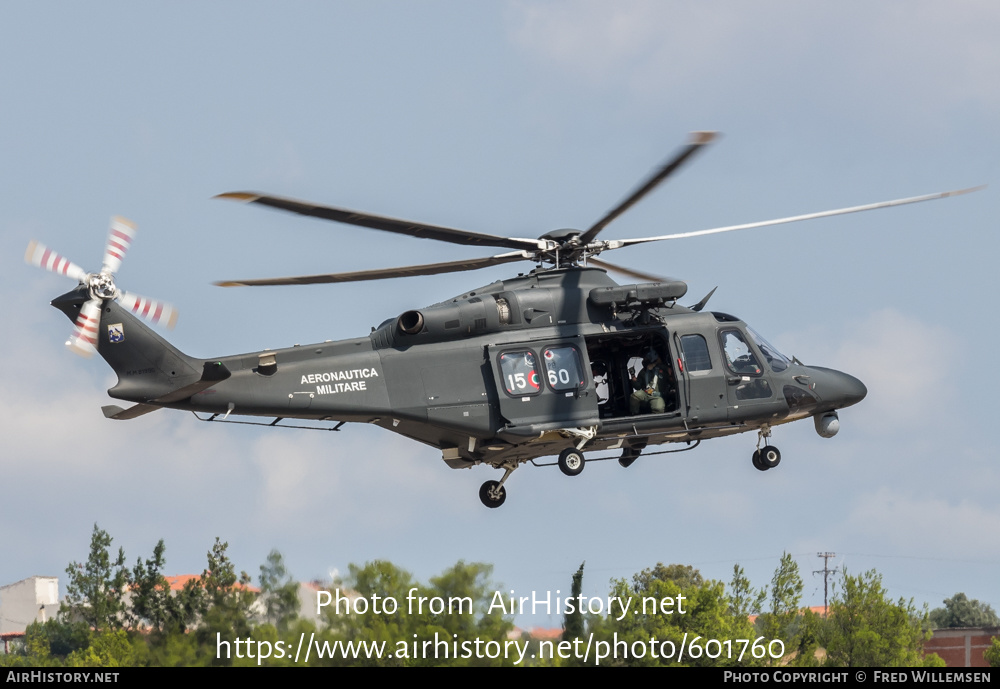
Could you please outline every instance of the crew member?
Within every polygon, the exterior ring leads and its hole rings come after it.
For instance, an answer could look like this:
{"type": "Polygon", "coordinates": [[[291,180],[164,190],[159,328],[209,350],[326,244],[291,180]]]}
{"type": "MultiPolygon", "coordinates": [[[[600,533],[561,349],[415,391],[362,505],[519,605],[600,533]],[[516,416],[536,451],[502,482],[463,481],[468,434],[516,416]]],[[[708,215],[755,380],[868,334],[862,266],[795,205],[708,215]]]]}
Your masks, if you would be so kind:
{"type": "Polygon", "coordinates": [[[648,403],[650,413],[664,413],[666,408],[664,396],[669,390],[669,381],[667,372],[655,350],[651,349],[644,354],[643,361],[644,367],[637,376],[633,375],[631,379],[632,386],[635,390],[630,397],[630,412],[633,416],[639,414],[644,403],[648,403]]]}

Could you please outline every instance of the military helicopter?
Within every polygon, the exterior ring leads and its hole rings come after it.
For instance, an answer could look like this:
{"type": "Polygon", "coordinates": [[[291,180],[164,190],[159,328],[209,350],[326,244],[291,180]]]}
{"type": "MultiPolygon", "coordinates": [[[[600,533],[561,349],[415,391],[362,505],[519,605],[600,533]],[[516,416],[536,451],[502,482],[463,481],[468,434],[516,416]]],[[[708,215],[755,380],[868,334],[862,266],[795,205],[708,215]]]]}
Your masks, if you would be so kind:
{"type": "Polygon", "coordinates": [[[392,218],[257,193],[222,193],[225,198],[383,231],[465,245],[499,247],[512,250],[489,257],[387,269],[297,277],[220,282],[222,286],[290,285],[349,282],[466,271],[518,261],[535,261],[533,270],[385,320],[366,337],[207,359],[182,354],[137,318],[170,324],[177,314],[168,304],[120,291],[113,280],[136,231],[125,219],[113,218],[101,271],[91,274],[35,241],[28,247],[27,262],[77,280],[80,285],[51,302],[76,324],[68,345],[79,353],[98,352],[119,376],[109,396],[134,403],[133,407],[103,406],[105,417],[126,421],[164,407],[192,411],[202,420],[276,426],[289,419],[328,422],[337,431],[347,422],[370,423],[439,449],[444,462],[453,469],[485,464],[504,471],[502,479],[485,481],[480,490],[481,503],[493,509],[505,503],[507,481],[518,466],[551,455],[564,475],[576,476],[585,468],[585,452],[620,451],[619,463],[627,468],[649,446],[683,442],[690,451],[704,439],[755,431],[758,437],[751,464],[762,472],[778,466],[782,455],[769,441],[773,426],[811,417],[818,435],[829,439],[839,431],[838,410],[859,403],[868,393],[863,383],[852,375],[787,358],[735,315],[703,310],[714,291],[689,308],[679,304],[687,284],[610,264],[596,257],[603,252],[638,244],[748,229],[943,198],[976,190],[964,189],[754,223],[636,239],[599,240],[597,235],[717,136],[712,132],[695,132],[687,144],[588,230],[561,229],[531,239],[498,236],[392,218]],[[641,282],[619,285],[607,273],[615,271],[641,282]],[[232,416],[274,418],[270,421],[236,421],[232,416]]]}

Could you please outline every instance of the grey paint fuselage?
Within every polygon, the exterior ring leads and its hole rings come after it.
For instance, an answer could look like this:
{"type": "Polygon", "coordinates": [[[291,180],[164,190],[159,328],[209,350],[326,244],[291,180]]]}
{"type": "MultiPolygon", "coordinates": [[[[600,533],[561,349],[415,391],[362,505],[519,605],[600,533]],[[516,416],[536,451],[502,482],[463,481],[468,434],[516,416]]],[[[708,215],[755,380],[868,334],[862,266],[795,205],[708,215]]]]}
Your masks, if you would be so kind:
{"type": "MultiPolygon", "coordinates": [[[[614,304],[615,295],[631,289],[640,302],[648,285],[619,286],[601,269],[572,267],[543,271],[499,281],[441,303],[388,320],[367,337],[208,359],[184,356],[113,301],[103,303],[98,350],[120,377],[108,394],[119,399],[205,413],[372,423],[440,449],[452,467],[482,462],[498,465],[557,453],[580,442],[579,430],[591,430],[588,450],[608,449],[641,439],[642,445],[705,439],[772,426],[842,408],[862,400],[867,391],[858,379],[837,371],[790,362],[780,370],[766,363],[759,346],[751,345],[762,369],[748,377],[727,368],[720,332],[737,330],[750,342],[744,322],[724,314],[697,312],[675,304],[686,288],[682,283],[663,283],[658,293],[676,295],[638,309],[614,304]],[[602,409],[593,373],[598,359],[619,362],[633,350],[653,342],[675,382],[676,392],[666,413],[630,415],[602,409]],[[515,350],[537,355],[557,345],[576,349],[582,358],[583,385],[557,390],[543,380],[529,395],[508,394],[497,358],[501,352],[515,350]],[[710,367],[687,371],[681,337],[699,334],[707,344],[710,367]],[[218,365],[230,375],[182,399],[161,402],[172,393],[197,383],[207,365],[218,365]],[[112,343],[106,334],[110,324],[124,324],[124,340],[112,343]],[[740,395],[746,385],[770,391],[769,395],[740,395]]],[[[78,290],[52,302],[74,320],[86,295],[78,290]]],[[[618,365],[610,375],[618,381],[624,374],[618,365]]]]}

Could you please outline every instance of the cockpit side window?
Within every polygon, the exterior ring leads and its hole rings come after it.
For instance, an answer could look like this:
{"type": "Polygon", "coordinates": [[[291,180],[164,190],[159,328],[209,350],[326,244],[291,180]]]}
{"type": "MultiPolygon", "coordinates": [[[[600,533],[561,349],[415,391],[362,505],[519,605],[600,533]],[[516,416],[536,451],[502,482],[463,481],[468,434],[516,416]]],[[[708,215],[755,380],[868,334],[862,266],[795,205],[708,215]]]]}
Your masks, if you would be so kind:
{"type": "Polygon", "coordinates": [[[696,334],[690,334],[681,336],[681,343],[685,367],[688,372],[693,372],[711,370],[712,366],[711,359],[706,340],[702,335],[696,334]]]}
{"type": "Polygon", "coordinates": [[[523,396],[539,394],[541,388],[540,378],[534,353],[529,350],[520,350],[500,353],[499,362],[506,392],[512,396],[523,396]]]}
{"type": "Polygon", "coordinates": [[[742,375],[758,376],[762,374],[762,369],[756,357],[739,330],[725,330],[720,333],[720,337],[729,369],[733,372],[742,375]]]}

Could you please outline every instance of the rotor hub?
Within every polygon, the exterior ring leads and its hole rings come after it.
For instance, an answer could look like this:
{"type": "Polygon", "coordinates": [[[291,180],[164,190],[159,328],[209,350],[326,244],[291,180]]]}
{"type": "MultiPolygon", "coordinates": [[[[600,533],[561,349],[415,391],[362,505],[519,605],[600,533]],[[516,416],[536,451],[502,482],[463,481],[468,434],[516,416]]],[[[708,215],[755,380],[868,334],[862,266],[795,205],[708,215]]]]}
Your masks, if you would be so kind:
{"type": "Polygon", "coordinates": [[[538,238],[542,240],[548,240],[556,243],[562,248],[579,245],[578,239],[582,233],[579,229],[565,228],[551,231],[544,234],[538,238]]]}
{"type": "Polygon", "coordinates": [[[103,273],[88,275],[88,286],[92,298],[102,300],[115,299],[119,294],[112,275],[103,273]]]}

